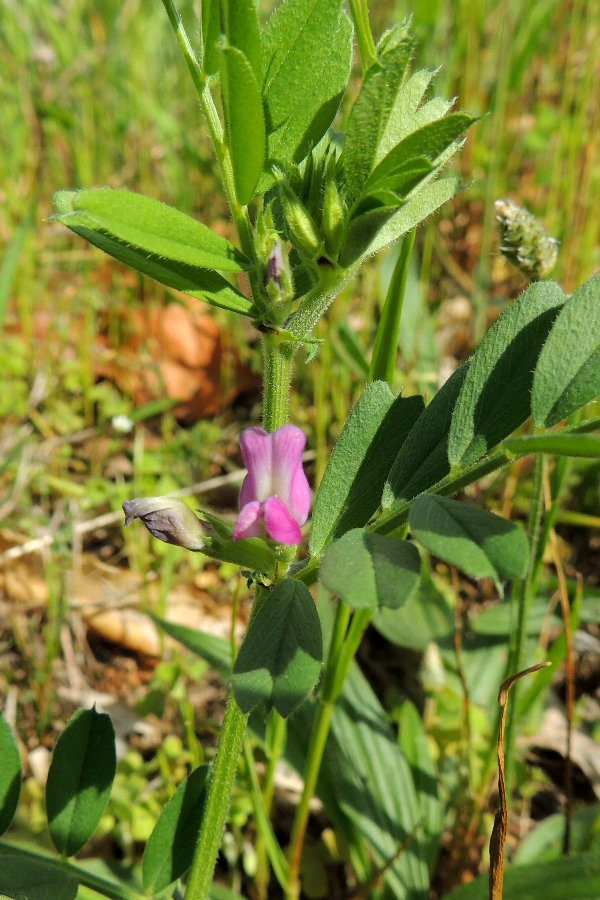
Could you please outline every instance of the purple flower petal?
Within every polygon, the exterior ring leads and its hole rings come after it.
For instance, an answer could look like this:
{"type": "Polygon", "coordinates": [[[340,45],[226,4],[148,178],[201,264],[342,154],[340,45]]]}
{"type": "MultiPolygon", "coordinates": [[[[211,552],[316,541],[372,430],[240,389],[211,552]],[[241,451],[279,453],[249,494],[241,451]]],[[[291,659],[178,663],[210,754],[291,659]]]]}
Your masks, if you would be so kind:
{"type": "Polygon", "coordinates": [[[240,440],[240,444],[243,460],[248,472],[241,489],[240,496],[240,509],[248,503],[255,500],[264,501],[273,493],[271,489],[272,468],[271,435],[259,427],[252,427],[243,431],[240,440]]]}
{"type": "Polygon", "coordinates": [[[298,523],[287,508],[284,502],[278,496],[272,496],[267,499],[264,504],[264,519],[267,533],[269,537],[277,543],[290,545],[299,544],[302,539],[301,529],[298,523]]]}
{"type": "Polygon", "coordinates": [[[233,541],[251,537],[258,537],[262,535],[264,531],[263,524],[263,504],[258,501],[253,501],[243,506],[240,513],[232,534],[233,541]]]}
{"type": "Polygon", "coordinates": [[[299,524],[302,525],[307,519],[311,501],[311,491],[302,467],[302,455],[306,442],[306,438],[302,430],[293,425],[285,425],[272,434],[272,481],[270,494],[279,497],[299,524]]]}

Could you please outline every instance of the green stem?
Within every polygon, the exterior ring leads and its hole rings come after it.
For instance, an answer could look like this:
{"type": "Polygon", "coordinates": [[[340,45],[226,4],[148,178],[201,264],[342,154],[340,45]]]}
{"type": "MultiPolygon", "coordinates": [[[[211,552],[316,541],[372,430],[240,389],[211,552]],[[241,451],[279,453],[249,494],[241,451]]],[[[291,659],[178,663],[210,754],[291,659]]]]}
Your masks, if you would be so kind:
{"type": "Polygon", "coordinates": [[[355,28],[361,61],[363,76],[373,64],[377,62],[377,53],[371,30],[369,21],[367,0],[349,0],[349,5],[355,28]]]}
{"type": "MultiPolygon", "coordinates": [[[[514,580],[511,603],[517,612],[517,626],[511,642],[507,675],[515,674],[523,670],[527,635],[527,625],[530,611],[536,588],[535,579],[538,563],[543,554],[540,537],[544,505],[543,487],[545,463],[544,454],[536,455],[533,487],[528,528],[530,547],[530,562],[528,571],[524,579],[514,580]]],[[[513,688],[513,693],[517,693],[508,709],[504,744],[505,748],[505,758],[507,795],[510,796],[510,788],[514,775],[514,745],[516,734],[516,724],[518,716],[518,683],[513,688]]]]}
{"type": "Polygon", "coordinates": [[[292,374],[292,364],[296,346],[290,342],[285,342],[276,335],[265,333],[263,337],[263,349],[264,365],[263,382],[264,386],[263,403],[263,425],[266,431],[274,431],[287,421],[289,410],[289,397],[292,374]]]}
{"type": "Polygon", "coordinates": [[[265,808],[268,815],[271,811],[275,788],[276,769],[285,749],[287,734],[287,721],[274,709],[271,714],[270,729],[268,736],[268,748],[269,754],[262,792],[265,808]]]}
{"type": "Polygon", "coordinates": [[[415,238],[415,228],[404,236],[390,282],[377,331],[369,372],[369,381],[383,380],[392,386],[396,366],[402,313],[410,262],[415,238]]]}
{"type": "Polygon", "coordinates": [[[349,606],[340,599],[338,606],[329,649],[328,660],[309,744],[304,773],[304,787],[293,823],[288,854],[290,866],[288,887],[286,893],[287,900],[297,900],[300,894],[300,867],[304,842],[310,811],[310,803],[315,793],[322,761],[330,730],[334,708],[363,635],[372,615],[372,610],[361,610],[353,615],[349,606]]]}
{"type": "MultiPolygon", "coordinates": [[[[277,766],[285,749],[287,734],[287,722],[277,711],[272,709],[267,724],[266,742],[268,757],[267,765],[260,800],[260,804],[268,821],[271,812],[275,789],[275,782],[277,766]]],[[[269,847],[270,834],[261,829],[259,822],[258,836],[256,844],[257,868],[256,879],[259,896],[266,897],[267,893],[269,873],[269,860],[273,854],[269,847]]],[[[287,882],[287,860],[285,881],[278,880],[283,888],[287,882]]]]}
{"type": "Polygon", "coordinates": [[[352,663],[358,650],[364,634],[373,617],[373,609],[362,609],[355,612],[353,616],[337,660],[332,693],[332,700],[337,700],[341,693],[352,663]]]}
{"type": "Polygon", "coordinates": [[[315,792],[322,760],[330,730],[331,720],[335,705],[333,701],[320,698],[317,708],[309,745],[304,773],[304,785],[302,795],[295,816],[290,840],[289,859],[289,879],[286,894],[287,900],[296,900],[300,895],[299,873],[305,834],[310,811],[310,803],[315,792]]]}
{"type": "MultiPolygon", "coordinates": [[[[226,708],[215,759],[212,767],[198,841],[185,894],[186,900],[207,900],[211,885],[234,784],[238,763],[243,747],[248,716],[241,711],[231,693],[226,708]]],[[[292,372],[291,365],[293,356],[288,345],[265,334],[265,357],[263,423],[266,430],[273,432],[287,421],[289,390],[292,372]]],[[[261,592],[257,591],[252,612],[254,616],[261,604],[261,592]]]]}
{"type": "Polygon", "coordinates": [[[269,817],[269,811],[266,807],[260,787],[256,767],[250,742],[246,739],[244,743],[244,757],[250,780],[255,819],[258,833],[266,849],[276,877],[280,885],[285,888],[289,875],[288,863],[280,847],[272,827],[269,817]]]}
{"type": "Polygon", "coordinates": [[[186,900],[207,900],[213,880],[214,871],[228,811],[239,759],[243,745],[248,716],[241,711],[234,698],[231,694],[228,700],[220,735],[217,752],[212,768],[199,837],[185,893],[186,900]]]}
{"type": "Polygon", "coordinates": [[[333,269],[320,272],[320,281],[301,298],[299,307],[292,315],[286,324],[288,331],[300,340],[308,337],[333,300],[355,276],[359,267],[357,262],[347,269],[333,269]]]}
{"type": "Polygon", "coordinates": [[[260,303],[260,289],[255,267],[256,257],[252,229],[247,208],[238,202],[229,150],[224,139],[224,130],[205,74],[195,54],[179,13],[176,9],[172,0],[162,0],[163,4],[196,88],[222,174],[224,191],[236,226],[242,250],[253,264],[249,274],[249,278],[255,303],[260,303]]]}
{"type": "Polygon", "coordinates": [[[103,878],[71,862],[51,856],[42,851],[36,852],[5,841],[0,841],[0,860],[2,855],[15,855],[21,858],[25,869],[28,863],[41,862],[45,865],[63,873],[74,880],[79,884],[89,888],[112,900],[141,900],[145,895],[128,887],[103,878]]]}

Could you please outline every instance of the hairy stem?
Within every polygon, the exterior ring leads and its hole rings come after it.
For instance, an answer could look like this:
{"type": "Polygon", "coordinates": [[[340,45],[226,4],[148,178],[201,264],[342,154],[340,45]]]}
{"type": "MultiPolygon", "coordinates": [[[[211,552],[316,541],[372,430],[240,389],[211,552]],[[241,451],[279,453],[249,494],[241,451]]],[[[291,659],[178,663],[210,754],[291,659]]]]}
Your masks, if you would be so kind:
{"type": "MultiPolygon", "coordinates": [[[[230,693],[220,734],[216,756],[211,771],[199,837],[185,895],[186,900],[206,900],[210,890],[234,784],[239,760],[243,747],[248,715],[242,712],[230,693]]],[[[263,424],[266,430],[273,431],[287,422],[289,394],[293,353],[289,353],[289,345],[265,335],[265,354],[263,424]]],[[[261,602],[262,591],[258,589],[251,614],[256,614],[261,602]]]]}

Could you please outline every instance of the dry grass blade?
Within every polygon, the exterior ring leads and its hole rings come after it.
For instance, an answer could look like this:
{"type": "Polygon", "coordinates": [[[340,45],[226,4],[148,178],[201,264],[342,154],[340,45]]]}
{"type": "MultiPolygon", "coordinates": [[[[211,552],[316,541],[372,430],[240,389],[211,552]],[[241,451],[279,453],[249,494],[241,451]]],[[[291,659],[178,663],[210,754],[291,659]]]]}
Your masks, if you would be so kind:
{"type": "Polygon", "coordinates": [[[508,825],[508,810],[505,774],[504,739],[505,723],[509,691],[514,684],[523,677],[549,666],[551,662],[543,662],[527,668],[506,679],[502,684],[499,691],[498,699],[501,709],[498,738],[498,774],[499,806],[496,812],[490,842],[490,859],[489,892],[490,900],[502,900],[503,894],[504,868],[504,848],[508,825]]]}

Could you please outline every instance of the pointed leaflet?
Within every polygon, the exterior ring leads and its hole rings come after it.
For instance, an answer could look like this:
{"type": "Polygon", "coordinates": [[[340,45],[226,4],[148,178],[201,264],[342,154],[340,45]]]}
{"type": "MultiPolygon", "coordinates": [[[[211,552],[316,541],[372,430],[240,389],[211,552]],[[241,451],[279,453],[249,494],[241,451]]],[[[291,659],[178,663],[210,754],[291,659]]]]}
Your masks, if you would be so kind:
{"type": "Polygon", "coordinates": [[[13,732],[2,712],[0,712],[0,835],[6,831],[14,816],[18,804],[21,785],[21,759],[19,749],[13,732]]]}
{"type": "MultiPolygon", "coordinates": [[[[263,95],[267,111],[268,155],[271,160],[283,162],[299,162],[319,140],[333,121],[350,74],[352,54],[352,25],[342,8],[342,0],[288,0],[279,6],[269,19],[263,32],[263,95]]],[[[260,186],[267,187],[272,183],[271,175],[265,176],[260,186]]]]}
{"type": "Polygon", "coordinates": [[[115,735],[110,717],[93,709],[79,709],[72,717],[59,738],[54,751],[48,775],[46,790],[46,807],[50,832],[54,845],[60,853],[69,856],[75,854],[92,836],[108,801],[116,770],[115,735]]]}
{"type": "Polygon", "coordinates": [[[262,99],[258,83],[249,61],[241,51],[233,47],[223,47],[221,51],[221,80],[228,145],[231,156],[237,199],[243,205],[248,204],[252,198],[264,165],[266,145],[265,123],[262,99]]]}
{"type": "Polygon", "coordinates": [[[409,77],[402,85],[397,94],[385,128],[382,134],[375,161],[378,164],[404,137],[431,121],[440,118],[447,113],[452,105],[452,101],[447,101],[440,97],[436,97],[419,107],[425,93],[431,81],[435,74],[435,70],[419,70],[409,77]]]}
{"type": "Polygon", "coordinates": [[[532,413],[536,425],[552,426],[589,402],[600,396],[600,274],[597,274],[580,287],[566,302],[551,331],[540,355],[533,380],[532,401],[532,413]]]}
{"type": "Polygon", "coordinates": [[[351,111],[342,158],[348,189],[353,197],[359,196],[374,166],[379,145],[384,133],[400,87],[406,73],[414,46],[414,40],[407,37],[403,29],[399,28],[394,31],[386,45],[379,53],[379,61],[368,70],[359,95],[351,111]]]}
{"type": "MultiPolygon", "coordinates": [[[[127,240],[114,237],[107,226],[100,226],[95,218],[82,211],[73,210],[71,202],[74,192],[61,192],[55,197],[59,212],[54,218],[66,225],[74,232],[116,259],[167,286],[203,300],[212,305],[249,316],[253,315],[253,307],[246,297],[219,274],[206,268],[208,256],[204,253],[195,254],[200,262],[197,266],[181,262],[174,258],[169,258],[163,253],[156,255],[145,249],[134,246],[127,240]]],[[[223,256],[219,256],[219,268],[241,267],[236,258],[246,259],[226,241],[224,245],[210,243],[211,257],[217,249],[226,253],[234,252],[233,261],[223,256]]],[[[201,224],[190,218],[172,210],[179,217],[196,225],[201,224]]],[[[188,247],[182,251],[188,256],[194,252],[188,247]]],[[[167,247],[158,243],[157,249],[165,251],[167,247]]],[[[223,240],[206,229],[219,242],[223,240]]],[[[136,196],[127,192],[114,192],[125,194],[129,197],[136,196]]],[[[148,201],[153,205],[157,201],[148,201]]],[[[171,252],[175,253],[171,244],[171,252]]]]}
{"type": "Polygon", "coordinates": [[[361,215],[351,221],[340,258],[340,263],[345,266],[350,266],[353,262],[374,254],[400,238],[408,231],[423,221],[457,193],[460,187],[460,180],[453,176],[437,180],[429,180],[423,185],[418,186],[413,193],[397,211],[386,211],[382,214],[378,209],[361,215]]]}
{"type": "Polygon", "coordinates": [[[183,875],[191,866],[201,824],[209,765],[204,765],[194,770],[179,786],[164,807],[147,843],[143,857],[143,884],[145,892],[154,894],[163,890],[183,875]]]}
{"type": "Polygon", "coordinates": [[[465,467],[476,461],[526,420],[530,413],[530,393],[534,370],[540,351],[564,300],[564,295],[559,285],[553,282],[539,282],[530,286],[522,295],[512,302],[487,333],[473,356],[453,414],[449,437],[448,454],[451,465],[465,467]]]}
{"type": "Polygon", "coordinates": [[[86,190],[57,192],[54,197],[57,213],[56,218],[68,227],[81,225],[99,231],[121,242],[159,257],[189,266],[235,272],[248,268],[249,264],[244,255],[225,239],[195,219],[162,202],[130,191],[107,188],[94,188],[86,190]]]}
{"type": "Polygon", "coordinates": [[[383,182],[411,160],[423,158],[433,163],[437,161],[446,150],[476,121],[476,117],[466,113],[454,113],[446,117],[428,124],[410,134],[398,143],[384,158],[371,173],[364,189],[368,190],[383,182]]]}
{"type": "Polygon", "coordinates": [[[460,390],[468,370],[468,363],[465,363],[448,379],[416,421],[399,452],[389,473],[383,492],[382,503],[385,510],[390,509],[426,490],[447,475],[450,470],[447,455],[447,442],[452,413],[460,390]]]}
{"type": "Polygon", "coordinates": [[[353,529],[327,548],[320,567],[320,578],[327,589],[340,596],[353,608],[369,608],[388,607],[396,609],[406,602],[418,586],[420,570],[420,558],[415,546],[411,543],[367,532],[362,529],[353,529]]]}
{"type": "Polygon", "coordinates": [[[527,537],[521,528],[499,516],[438,495],[424,494],[417,498],[411,508],[409,519],[410,527],[415,538],[433,554],[475,578],[492,577],[500,588],[502,580],[524,577],[527,570],[529,551],[527,537]]]}
{"type": "Polygon", "coordinates": [[[232,684],[236,699],[243,712],[249,712],[264,700],[286,718],[304,701],[316,683],[320,673],[323,649],[319,617],[313,600],[306,586],[301,582],[287,578],[270,592],[251,621],[234,666],[232,684]]]}
{"type": "Polygon", "coordinates": [[[352,528],[365,525],[378,508],[385,479],[393,462],[411,427],[423,409],[423,402],[421,397],[395,398],[386,382],[377,381],[368,385],[350,413],[327,465],[313,509],[309,549],[312,555],[320,555],[330,542],[352,528]]]}

